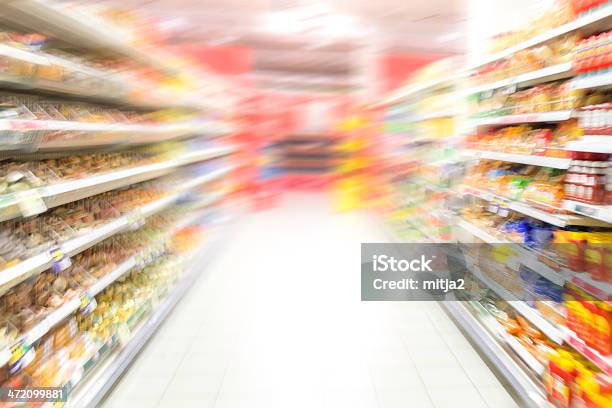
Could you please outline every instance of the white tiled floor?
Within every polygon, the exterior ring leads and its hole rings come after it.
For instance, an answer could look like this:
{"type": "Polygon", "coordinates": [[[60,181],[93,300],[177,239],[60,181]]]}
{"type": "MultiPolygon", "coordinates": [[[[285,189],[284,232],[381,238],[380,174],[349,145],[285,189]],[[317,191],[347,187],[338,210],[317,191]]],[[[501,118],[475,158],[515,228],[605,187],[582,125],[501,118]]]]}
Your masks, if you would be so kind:
{"type": "Polygon", "coordinates": [[[237,232],[170,316],[105,402],[104,407],[173,407],[358,408],[483,407],[508,408],[517,406],[488,368],[437,304],[430,302],[360,302],[360,242],[383,242],[387,239],[370,219],[359,213],[334,214],[326,197],[321,195],[293,194],[279,208],[255,214],[242,220],[237,232]]]}

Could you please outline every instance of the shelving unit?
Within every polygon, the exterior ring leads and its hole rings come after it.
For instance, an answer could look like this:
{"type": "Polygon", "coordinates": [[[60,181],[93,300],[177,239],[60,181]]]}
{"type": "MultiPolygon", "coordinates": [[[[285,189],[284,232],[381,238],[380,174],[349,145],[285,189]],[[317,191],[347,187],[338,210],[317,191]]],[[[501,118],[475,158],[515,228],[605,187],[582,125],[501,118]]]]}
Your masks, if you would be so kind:
{"type": "Polygon", "coordinates": [[[467,71],[472,70],[481,66],[509,57],[518,52],[532,47],[538,45],[566,34],[580,30],[580,31],[588,34],[599,30],[609,28],[612,14],[612,6],[606,5],[599,9],[579,17],[568,23],[552,29],[497,53],[487,56],[471,64],[464,69],[467,71]]]}
{"type": "Polygon", "coordinates": [[[470,186],[464,186],[462,192],[490,202],[502,202],[511,210],[524,214],[528,216],[548,223],[559,227],[563,227],[571,225],[582,226],[598,226],[605,227],[610,224],[604,220],[600,220],[587,216],[559,214],[546,211],[534,207],[526,203],[516,201],[470,186]]]}
{"type": "Polygon", "coordinates": [[[552,168],[563,169],[568,169],[572,160],[568,158],[552,157],[534,155],[509,153],[489,151],[469,150],[465,154],[478,158],[505,161],[515,163],[519,163],[552,168]]]}
{"type": "Polygon", "coordinates": [[[572,110],[562,110],[556,111],[521,114],[488,117],[480,119],[476,119],[470,123],[472,127],[499,125],[506,125],[528,123],[545,123],[560,122],[568,120],[573,117],[574,113],[572,110]]]}
{"type": "MultiPolygon", "coordinates": [[[[0,366],[9,366],[11,375],[17,375],[30,364],[20,352],[33,349],[46,353],[45,343],[65,327],[95,311],[97,304],[109,290],[115,290],[142,270],[152,271],[151,294],[125,321],[119,321],[107,337],[79,326],[77,332],[88,339],[80,361],[71,357],[71,365],[77,366],[67,382],[56,385],[69,394],[66,406],[83,407],[98,404],[177,302],[190,287],[214,252],[222,221],[220,214],[232,209],[227,204],[232,198],[232,172],[242,165],[231,159],[240,148],[221,137],[235,132],[234,124],[219,119],[228,107],[210,90],[223,91],[222,81],[193,70],[158,46],[144,47],[134,33],[124,31],[87,12],[54,2],[28,0],[1,4],[0,22],[13,29],[44,33],[66,49],[92,51],[100,57],[122,58],[156,72],[156,78],[181,82],[182,88],[171,94],[114,71],[94,68],[78,58],[56,56],[49,52],[31,51],[0,43],[0,56],[36,65],[59,67],[77,75],[58,75],[55,81],[34,73],[32,77],[6,72],[0,73],[0,89],[7,95],[17,95],[16,115],[0,119],[0,157],[25,173],[34,162],[49,159],[66,166],[79,160],[60,160],[72,157],[117,157],[127,151],[122,160],[105,168],[85,165],[76,172],[63,172],[79,176],[50,177],[50,184],[32,183],[18,191],[12,191],[5,185],[0,196],[0,220],[12,235],[17,225],[47,225],[50,208],[81,216],[88,211],[94,221],[75,223],[72,232],[55,235],[11,260],[0,259],[0,296],[10,296],[49,276],[51,283],[96,270],[88,279],[74,282],[67,293],[56,288],[58,299],[55,304],[46,304],[30,325],[15,328],[0,350],[0,366]],[[53,114],[23,115],[25,104],[36,105],[40,99],[63,106],[92,107],[98,116],[60,113],[56,108],[53,114]],[[112,200],[121,200],[133,193],[135,197],[112,203],[129,206],[96,218],[112,200]],[[191,250],[181,250],[186,244],[180,236],[194,233],[188,240],[191,250]],[[105,256],[106,270],[93,257],[101,254],[105,256]],[[161,270],[163,265],[171,265],[171,272],[161,270]]],[[[0,174],[4,183],[7,174],[0,174]]]]}
{"type": "Polygon", "coordinates": [[[571,62],[567,62],[547,67],[490,83],[476,86],[460,92],[464,95],[470,95],[516,85],[516,86],[525,87],[538,84],[571,77],[575,75],[571,62]]]}
{"type": "MultiPolygon", "coordinates": [[[[520,406],[551,408],[553,404],[548,401],[543,381],[549,367],[542,355],[536,356],[520,336],[511,335],[495,313],[519,316],[551,344],[568,349],[594,363],[604,374],[611,375],[611,356],[602,355],[577,335],[565,328],[566,308],[540,293],[531,300],[523,281],[523,273],[528,273],[525,278],[537,280],[543,288],[555,287],[562,293],[576,286],[593,299],[612,305],[612,285],[587,273],[570,270],[563,259],[552,247],[544,247],[536,239],[523,243],[518,232],[509,233],[502,230],[505,220],[529,220],[530,224],[539,225],[543,231],[612,231],[612,209],[609,205],[584,203],[571,199],[563,199],[559,208],[540,202],[522,199],[519,192],[513,200],[490,191],[486,183],[469,185],[458,182],[459,187],[452,185],[439,191],[430,185],[429,193],[444,197],[449,210],[463,209],[453,218],[450,242],[458,242],[462,245],[477,244],[491,244],[509,257],[499,269],[486,272],[473,262],[467,264],[468,274],[478,284],[477,299],[443,302],[444,307],[457,324],[514,392],[520,406]],[[498,218],[483,216],[483,223],[469,221],[477,214],[487,214],[498,218]],[[469,202],[481,211],[463,212],[469,202]],[[556,320],[541,311],[546,305],[556,320]]],[[[502,109],[469,117],[460,100],[443,112],[433,109],[411,116],[406,113],[413,98],[425,99],[433,92],[448,85],[449,78],[460,78],[483,66],[510,58],[515,54],[567,34],[576,32],[587,36],[612,29],[612,3],[608,3],[579,16],[574,20],[456,70],[429,82],[413,83],[374,104],[376,108],[388,107],[387,120],[399,121],[403,114],[414,121],[434,119],[448,112],[455,112],[458,129],[455,144],[461,146],[460,138],[473,130],[485,135],[485,143],[495,143],[493,131],[507,126],[529,124],[534,128],[548,128],[579,118],[581,105],[569,109],[508,115],[502,109]]],[[[505,163],[500,174],[513,174],[511,169],[527,169],[521,165],[539,167],[538,176],[547,172],[557,175],[581,163],[577,152],[612,154],[612,139],[606,135],[585,135],[568,143],[551,145],[555,153],[529,154],[512,153],[518,146],[494,145],[495,151],[463,149],[459,153],[466,158],[465,165],[490,161],[505,163]]],[[[497,91],[504,96],[534,86],[566,79],[569,88],[601,92],[612,87],[612,76],[607,72],[577,73],[573,60],[518,74],[512,65],[507,71],[515,70],[513,75],[483,83],[457,81],[455,95],[472,100],[476,94],[485,94],[485,98],[497,91]]],[[[430,214],[433,210],[430,202],[409,189],[408,199],[403,200],[399,190],[392,193],[394,197],[386,207],[396,208],[397,214],[430,214]]],[[[393,242],[441,242],[430,235],[422,233],[420,237],[400,235],[393,242]]],[[[418,145],[405,143],[404,154],[423,155],[418,145]]],[[[511,106],[506,112],[515,111],[522,106],[511,106]]],[[[469,139],[465,145],[478,146],[469,139]]],[[[481,175],[472,180],[481,180],[486,178],[481,175]]],[[[446,166],[453,161],[443,160],[446,166]]],[[[401,227],[392,228],[403,233],[401,227]]]]}
{"type": "Polygon", "coordinates": [[[0,291],[4,292],[12,286],[43,270],[49,269],[55,261],[51,252],[60,249],[68,256],[73,256],[91,247],[97,243],[111,236],[119,233],[131,227],[135,222],[139,222],[148,217],[155,215],[181,200],[186,192],[193,188],[220,178],[232,171],[230,167],[226,167],[194,179],[180,186],[165,197],[135,209],[129,213],[92,230],[88,231],[45,252],[33,256],[12,267],[0,271],[0,291]]]}
{"type": "Polygon", "coordinates": [[[188,267],[180,280],[171,294],[154,308],[140,325],[133,332],[129,338],[124,341],[123,347],[114,350],[105,360],[94,375],[87,378],[80,378],[69,388],[74,388],[78,385],[71,395],[70,400],[67,404],[68,407],[95,406],[99,404],[133,359],[155,332],[159,326],[188,290],[199,276],[202,268],[206,266],[216,251],[223,243],[229,231],[218,231],[215,237],[196,250],[186,258],[185,265],[193,265],[188,267]]]}

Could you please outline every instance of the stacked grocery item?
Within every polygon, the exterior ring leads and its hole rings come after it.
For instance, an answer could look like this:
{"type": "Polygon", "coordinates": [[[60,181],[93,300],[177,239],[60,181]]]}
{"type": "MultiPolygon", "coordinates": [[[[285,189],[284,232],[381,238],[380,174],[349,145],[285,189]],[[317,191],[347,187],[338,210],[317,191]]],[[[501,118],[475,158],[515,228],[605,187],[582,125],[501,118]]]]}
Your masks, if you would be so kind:
{"type": "Polygon", "coordinates": [[[0,43],[2,51],[0,55],[0,73],[24,79],[40,79],[77,86],[93,86],[111,92],[122,93],[122,84],[112,77],[112,72],[104,71],[105,67],[94,59],[88,59],[56,49],[49,49],[46,45],[48,38],[40,33],[21,33],[6,31],[0,31],[0,43]]]}
{"type": "Polygon", "coordinates": [[[549,401],[556,407],[561,408],[580,406],[602,408],[609,406],[612,400],[612,378],[608,375],[602,373],[581,355],[571,350],[557,349],[550,353],[545,376],[546,389],[549,401]]]}
{"type": "MultiPolygon", "coordinates": [[[[81,307],[63,321],[52,328],[26,350],[29,357],[10,362],[2,374],[3,386],[22,387],[59,387],[69,395],[77,384],[105,358],[110,358],[121,342],[126,343],[139,330],[139,323],[148,317],[158,304],[164,300],[176,285],[190,258],[188,251],[203,240],[203,229],[198,227],[190,227],[178,232],[169,240],[165,250],[152,255],[142,264],[127,272],[123,278],[115,281],[101,291],[81,301],[81,307]]],[[[97,251],[92,252],[71,269],[81,270],[85,263],[98,262],[104,264],[104,271],[112,272],[121,259],[115,253],[121,253],[123,257],[132,252],[131,243],[137,244],[140,238],[129,233],[117,242],[97,251]],[[120,249],[126,243],[129,249],[120,249]],[[95,260],[94,253],[100,258],[95,260]]],[[[16,339],[19,333],[32,328],[37,314],[29,314],[23,311],[36,310],[47,291],[57,291],[58,279],[65,279],[62,275],[53,281],[52,287],[40,286],[34,303],[19,306],[25,319],[6,327],[6,333],[16,339]]],[[[153,242],[156,236],[151,234],[149,242],[153,242]]],[[[20,296],[19,303],[29,298],[20,296]]],[[[33,403],[18,406],[37,406],[33,403]]],[[[135,234],[149,234],[145,230],[135,234]]],[[[87,274],[83,269],[79,274],[87,274]]],[[[11,310],[4,309],[5,314],[11,310]]],[[[105,276],[99,273],[98,278],[105,276]]]]}
{"type": "Polygon", "coordinates": [[[3,120],[0,129],[0,144],[17,148],[21,145],[23,150],[31,151],[37,148],[69,146],[73,147],[95,142],[97,145],[119,143],[143,144],[154,135],[161,135],[167,138],[185,136],[201,132],[218,132],[212,123],[194,122],[194,115],[173,109],[164,109],[145,112],[56,98],[43,97],[21,94],[2,94],[0,98],[0,116],[3,120]]]}
{"type": "MultiPolygon", "coordinates": [[[[570,81],[549,83],[528,88],[524,90],[511,92],[504,88],[488,93],[481,93],[479,97],[471,99],[470,111],[473,117],[483,117],[538,113],[554,111],[577,109],[599,104],[609,99],[609,95],[605,91],[595,90],[590,91],[582,89],[575,89],[571,80],[570,81]]],[[[604,112],[597,112],[598,115],[604,112]]]]}
{"type": "Polygon", "coordinates": [[[213,231],[211,227],[225,219],[225,198],[233,189],[225,176],[234,168],[225,158],[234,150],[223,145],[225,141],[206,136],[231,132],[231,127],[218,126],[220,115],[212,117],[210,106],[226,108],[223,85],[198,71],[195,76],[181,59],[163,53],[163,35],[130,12],[101,5],[64,3],[59,7],[51,2],[19,2],[2,4],[3,24],[0,31],[0,244],[0,381],[3,387],[57,387],[47,404],[2,402],[2,406],[56,406],[69,393],[69,405],[94,406],[135,354],[122,351],[141,347],[196,277],[191,266],[199,261],[213,231]],[[74,387],[80,382],[90,382],[87,395],[75,396],[74,387]],[[112,358],[116,364],[99,364],[112,358]],[[99,371],[92,380],[91,371],[99,371]]]}
{"type": "Polygon", "coordinates": [[[109,58],[107,54],[101,53],[75,54],[53,47],[54,42],[46,36],[38,33],[18,32],[4,30],[0,32],[0,71],[4,82],[17,88],[25,82],[44,90],[60,89],[67,94],[81,93],[85,96],[111,100],[121,97],[125,98],[125,102],[146,106],[152,102],[163,103],[176,97],[178,92],[174,85],[158,72],[126,58],[117,57],[109,58]]]}
{"type": "Polygon", "coordinates": [[[72,180],[86,178],[98,174],[120,169],[127,169],[137,166],[153,163],[160,158],[143,151],[84,154],[81,155],[34,161],[24,161],[10,160],[2,163],[0,167],[0,194],[10,193],[72,180]]]}
{"type": "Polygon", "coordinates": [[[465,143],[467,148],[485,151],[493,151],[531,155],[539,155],[551,157],[571,157],[572,152],[565,149],[565,145],[580,138],[582,132],[576,120],[570,120],[554,125],[522,125],[489,129],[467,137],[465,143]]]}
{"type": "Polygon", "coordinates": [[[597,104],[583,106],[579,111],[579,123],[585,135],[612,135],[612,103],[595,103],[597,104]]]}
{"type": "Polygon", "coordinates": [[[483,190],[490,191],[497,195],[510,200],[520,200],[555,211],[560,212],[564,198],[563,179],[563,172],[559,170],[519,164],[491,161],[483,161],[472,168],[465,180],[465,184],[476,187],[483,190]]]}
{"type": "Polygon", "coordinates": [[[556,0],[553,5],[535,18],[533,18],[523,24],[520,29],[514,31],[499,34],[492,38],[489,45],[489,51],[492,53],[502,51],[522,42],[526,41],[542,33],[550,30],[567,23],[574,19],[576,15],[576,9],[571,1],[561,0],[556,0]]]}
{"type": "Polygon", "coordinates": [[[591,75],[597,75],[605,72],[612,64],[612,59],[610,45],[612,38],[612,31],[607,31],[581,40],[575,47],[574,56],[574,67],[575,71],[581,74],[588,73],[591,75]]]}
{"type": "Polygon", "coordinates": [[[575,34],[569,34],[553,39],[549,42],[519,51],[507,57],[485,65],[481,67],[473,74],[472,79],[475,84],[487,84],[502,80],[506,78],[516,76],[548,67],[571,62],[578,42],[580,38],[575,34]]]}
{"type": "Polygon", "coordinates": [[[608,205],[612,205],[612,167],[610,163],[609,155],[599,153],[575,152],[573,156],[577,158],[572,161],[564,180],[565,198],[571,200],[598,205],[604,204],[608,205]]]}
{"type": "MultiPolygon", "coordinates": [[[[203,228],[184,223],[185,217],[195,220],[203,216],[200,208],[194,207],[196,212],[186,212],[186,208],[171,208],[150,219],[142,226],[134,225],[134,230],[114,235],[73,257],[69,263],[60,268],[54,267],[13,286],[0,297],[1,342],[0,353],[1,376],[5,386],[22,387],[62,387],[67,394],[81,379],[84,373],[92,370],[100,359],[107,358],[120,341],[128,342],[130,333],[135,334],[138,329],[137,323],[155,311],[155,305],[167,297],[188,263],[183,262],[192,256],[191,251],[201,245],[205,236],[203,228]],[[17,353],[13,345],[26,343],[17,353]]],[[[107,201],[116,203],[118,213],[130,205],[143,204],[159,196],[159,191],[145,184],[138,188],[104,194],[92,198],[93,203],[107,201]]],[[[87,207],[84,200],[73,205],[80,208],[87,207]]]]}
{"type": "Polygon", "coordinates": [[[611,174],[610,155],[601,153],[571,152],[573,159],[569,162],[568,171],[508,162],[500,162],[492,160],[483,160],[471,169],[465,180],[465,184],[482,190],[489,191],[499,196],[510,200],[523,201],[540,207],[544,206],[547,211],[563,213],[564,200],[571,200],[596,205],[608,205],[612,203],[610,199],[611,192],[611,174]]]}

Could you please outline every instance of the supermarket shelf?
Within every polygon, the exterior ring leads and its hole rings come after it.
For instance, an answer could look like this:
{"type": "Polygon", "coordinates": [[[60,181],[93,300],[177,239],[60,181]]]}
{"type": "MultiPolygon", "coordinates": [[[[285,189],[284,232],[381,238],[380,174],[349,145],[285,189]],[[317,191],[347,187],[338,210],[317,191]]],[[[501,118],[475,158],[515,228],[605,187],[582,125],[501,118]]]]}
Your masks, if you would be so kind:
{"type": "Polygon", "coordinates": [[[568,33],[578,30],[596,31],[599,28],[605,29],[609,27],[609,24],[612,17],[612,5],[608,4],[578,18],[570,22],[541,34],[494,54],[480,60],[475,63],[468,66],[465,70],[471,70],[490,63],[509,57],[518,52],[537,45],[568,33]]]}
{"type": "Polygon", "coordinates": [[[192,260],[185,263],[190,267],[178,284],[162,302],[157,306],[124,346],[114,354],[108,364],[92,373],[91,377],[86,377],[71,396],[66,407],[91,407],[98,406],[108,392],[162,323],[168,314],[180,300],[201,274],[206,265],[210,260],[216,249],[221,243],[222,237],[216,237],[213,241],[205,244],[192,256],[192,260]]]}
{"type": "Polygon", "coordinates": [[[572,80],[571,85],[572,89],[579,89],[602,88],[608,88],[612,87],[612,72],[605,73],[595,73],[584,75],[579,76],[572,80]]]}
{"type": "Polygon", "coordinates": [[[513,210],[559,227],[564,227],[572,225],[579,226],[607,226],[607,223],[591,218],[582,216],[558,214],[554,214],[535,208],[525,203],[515,201],[511,203],[510,208],[513,210]]]}
{"type": "Polygon", "coordinates": [[[500,324],[501,336],[502,338],[517,354],[534,372],[540,376],[544,374],[545,369],[544,365],[537,360],[515,337],[503,331],[503,329],[500,324]]]}
{"type": "Polygon", "coordinates": [[[564,208],[570,211],[603,221],[609,224],[612,224],[612,205],[595,205],[574,201],[568,200],[564,200],[564,208]]]}
{"type": "Polygon", "coordinates": [[[149,125],[110,123],[96,123],[44,120],[0,120],[0,132],[6,133],[0,146],[2,150],[25,150],[29,152],[40,150],[46,150],[83,149],[116,145],[135,145],[159,142],[195,135],[208,135],[212,136],[230,133],[232,128],[218,123],[202,122],[190,122],[149,125]],[[65,139],[38,142],[37,138],[47,132],[58,132],[72,133],[74,137],[65,139]]]}
{"type": "Polygon", "coordinates": [[[558,214],[550,213],[531,206],[525,203],[517,201],[513,201],[486,191],[469,186],[464,186],[463,192],[487,201],[504,201],[509,209],[510,209],[559,227],[564,227],[572,225],[579,226],[598,226],[605,227],[610,225],[607,222],[588,217],[576,215],[558,214]]]}
{"type": "MultiPolygon", "coordinates": [[[[225,167],[194,179],[178,187],[173,194],[133,210],[129,213],[66,242],[58,245],[52,249],[61,248],[64,254],[71,257],[87,249],[109,237],[124,231],[134,223],[163,211],[184,197],[182,193],[190,189],[221,177],[231,171],[231,167],[225,167]]],[[[48,250],[43,253],[38,254],[12,267],[0,271],[0,293],[4,292],[13,286],[33,275],[49,268],[53,265],[54,259],[48,250]]]]}
{"type": "Polygon", "coordinates": [[[374,107],[379,107],[395,103],[407,99],[412,96],[429,89],[436,88],[449,84],[456,80],[465,76],[466,74],[462,72],[421,83],[400,88],[400,90],[387,98],[375,104],[374,107]]]}
{"type": "Polygon", "coordinates": [[[608,375],[612,375],[612,356],[604,356],[596,350],[590,347],[572,331],[566,328],[565,332],[568,344],[598,367],[605,373],[608,375]]]}
{"type": "Polygon", "coordinates": [[[493,125],[502,125],[528,123],[545,123],[566,121],[573,117],[573,110],[560,110],[556,111],[522,114],[520,114],[472,119],[470,122],[471,127],[493,125]]]}
{"type": "MultiPolygon", "coordinates": [[[[512,356],[504,345],[506,345],[523,360],[532,371],[540,376],[544,371],[544,366],[538,361],[515,339],[507,334],[503,328],[492,316],[487,313],[486,326],[493,326],[493,333],[485,327],[485,322],[474,315],[467,307],[468,302],[455,300],[440,302],[457,325],[461,328],[463,332],[491,364],[487,364],[498,372],[508,383],[522,403],[521,406],[539,408],[553,408],[547,400],[540,382],[526,371],[512,356]]],[[[399,242],[395,234],[384,225],[380,225],[393,242],[399,242]]],[[[479,305],[481,310],[485,311],[483,307],[479,305]]]]}
{"type": "MultiPolygon", "coordinates": [[[[467,337],[476,345],[478,350],[492,363],[488,365],[498,372],[504,378],[520,400],[521,406],[537,408],[548,408],[553,407],[547,400],[540,383],[525,371],[508,352],[494,335],[486,329],[483,322],[470,312],[466,302],[454,301],[441,302],[443,306],[455,321],[463,330],[467,337]]],[[[525,355],[526,350],[517,342],[508,344],[514,351],[519,350],[519,355],[528,359],[530,355],[525,355]]],[[[535,368],[535,372],[541,371],[543,366],[533,359],[532,364],[535,368]]],[[[509,336],[505,336],[498,331],[500,337],[504,336],[503,341],[507,341],[509,336]]],[[[493,324],[497,323],[492,321],[493,317],[489,315],[488,323],[493,324]]]]}
{"type": "Polygon", "coordinates": [[[456,116],[457,115],[457,111],[451,110],[443,110],[439,111],[435,111],[429,114],[424,115],[420,115],[413,117],[411,121],[417,122],[443,118],[452,117],[456,116]]]}
{"type": "Polygon", "coordinates": [[[0,44],[0,56],[11,58],[42,66],[54,65],[62,67],[73,73],[79,73],[81,77],[79,81],[89,81],[85,87],[79,83],[69,83],[43,78],[27,77],[5,73],[0,73],[0,86],[5,88],[26,91],[35,91],[48,94],[66,96],[109,104],[124,105],[142,109],[183,108],[192,109],[196,107],[183,104],[152,103],[150,92],[147,100],[134,100],[129,94],[141,91],[131,83],[121,79],[116,73],[101,70],[74,62],[57,56],[39,51],[35,53],[3,44],[0,44]]]}
{"type": "Polygon", "coordinates": [[[497,81],[490,83],[477,86],[461,91],[461,95],[470,95],[515,85],[522,87],[524,87],[571,77],[575,74],[572,68],[572,62],[568,62],[551,66],[522,74],[497,81]]]}
{"type": "Polygon", "coordinates": [[[570,168],[571,158],[561,158],[544,156],[520,154],[508,153],[491,151],[473,150],[467,150],[466,153],[479,158],[485,159],[496,160],[518,163],[561,169],[566,169],[570,168]]]}
{"type": "Polygon", "coordinates": [[[122,103],[131,105],[136,103],[128,103],[127,98],[123,99],[116,96],[111,96],[110,93],[100,92],[92,88],[81,87],[81,86],[54,81],[41,78],[34,78],[18,76],[2,73],[0,76],[0,86],[3,88],[25,91],[39,91],[42,93],[54,94],[64,96],[69,96],[98,101],[105,103],[118,104],[122,103]]]}
{"type": "Polygon", "coordinates": [[[120,89],[112,90],[101,90],[94,87],[87,87],[40,78],[34,78],[17,76],[3,73],[0,73],[0,88],[12,89],[18,91],[33,92],[50,95],[68,97],[95,103],[120,106],[125,106],[141,110],[175,109],[196,110],[202,107],[195,103],[181,103],[156,102],[150,99],[148,100],[131,98],[127,92],[127,85],[122,84],[120,89]]]}
{"type": "MultiPolygon", "coordinates": [[[[32,344],[49,332],[53,327],[78,310],[81,304],[81,297],[86,296],[92,296],[98,293],[126,273],[139,264],[137,254],[119,265],[115,269],[92,286],[93,291],[85,290],[78,296],[68,301],[57,309],[52,312],[16,341],[17,344],[22,341],[28,345],[32,344]]],[[[0,351],[0,366],[7,364],[11,355],[10,348],[0,351]]]]}
{"type": "MultiPolygon", "coordinates": [[[[16,343],[22,341],[26,344],[32,344],[50,331],[53,327],[78,310],[81,304],[81,297],[86,296],[93,297],[135,267],[141,266],[145,265],[157,257],[154,257],[147,262],[143,262],[143,255],[150,255],[150,247],[130,257],[120,264],[112,271],[100,279],[89,288],[84,290],[80,295],[68,301],[63,305],[51,313],[26,333],[19,338],[16,343]]],[[[10,357],[10,347],[0,351],[0,366],[5,365],[8,361],[10,357]]],[[[196,265],[193,268],[195,274],[199,271],[200,264],[187,262],[187,264],[196,265]]],[[[206,248],[210,247],[210,244],[204,247],[206,248]]]]}
{"type": "MultiPolygon", "coordinates": [[[[33,196],[41,198],[47,208],[54,207],[124,186],[156,178],[169,173],[174,169],[188,164],[225,156],[235,151],[232,147],[220,147],[185,153],[181,157],[163,162],[116,171],[81,179],[63,182],[29,190],[27,196],[33,196]]],[[[19,198],[13,194],[6,194],[0,197],[0,221],[6,220],[20,216],[19,203],[19,198]]]]}
{"type": "Polygon", "coordinates": [[[423,228],[417,224],[413,222],[409,221],[407,221],[410,226],[411,226],[419,232],[426,239],[430,242],[437,243],[443,243],[447,241],[445,241],[431,234],[423,228]]]}
{"type": "Polygon", "coordinates": [[[119,54],[174,75],[177,71],[171,63],[172,59],[152,52],[146,52],[132,45],[129,33],[123,32],[120,28],[107,23],[94,15],[81,13],[67,8],[60,3],[37,0],[22,0],[14,2],[9,2],[3,5],[3,19],[14,22],[18,21],[20,25],[38,32],[51,33],[59,39],[67,43],[82,47],[111,50],[119,54]]]}
{"type": "Polygon", "coordinates": [[[510,243],[510,241],[503,240],[498,238],[482,229],[467,221],[463,219],[460,219],[457,224],[457,225],[470,233],[481,240],[487,243],[495,244],[506,243],[510,243]]]}
{"type": "Polygon", "coordinates": [[[207,212],[207,208],[214,204],[225,196],[224,194],[214,194],[208,197],[195,208],[190,208],[190,210],[196,212],[191,216],[190,216],[173,226],[173,231],[177,232],[186,227],[195,223],[203,217],[207,212]]]}
{"type": "MultiPolygon", "coordinates": [[[[54,260],[49,251],[45,251],[21,262],[18,264],[0,271],[0,293],[5,291],[33,275],[49,268],[53,265],[54,260]]],[[[127,227],[127,217],[121,217],[89,232],[85,233],[58,246],[55,248],[61,248],[67,256],[73,256],[92,246],[106,238],[123,230],[127,227]]]]}
{"type": "Polygon", "coordinates": [[[570,282],[575,285],[597,298],[605,301],[612,305],[612,285],[608,283],[593,280],[588,273],[577,273],[568,271],[571,276],[570,282]]]}
{"type": "Polygon", "coordinates": [[[612,154],[612,135],[584,135],[579,139],[568,143],[564,146],[565,150],[571,151],[586,152],[601,153],[612,154]]]}
{"type": "Polygon", "coordinates": [[[565,335],[561,330],[544,318],[537,309],[531,308],[525,301],[517,299],[516,296],[500,285],[496,282],[489,278],[476,266],[471,266],[471,272],[486,286],[495,292],[502,300],[506,300],[508,304],[512,306],[518,313],[524,317],[553,341],[560,345],[564,343],[565,335]]]}
{"type": "Polygon", "coordinates": [[[518,253],[521,264],[559,286],[563,286],[568,279],[571,273],[560,268],[558,271],[549,266],[538,259],[538,253],[525,247],[518,243],[498,238],[477,226],[464,219],[460,219],[457,224],[459,226],[484,242],[492,244],[513,244],[518,253]]]}

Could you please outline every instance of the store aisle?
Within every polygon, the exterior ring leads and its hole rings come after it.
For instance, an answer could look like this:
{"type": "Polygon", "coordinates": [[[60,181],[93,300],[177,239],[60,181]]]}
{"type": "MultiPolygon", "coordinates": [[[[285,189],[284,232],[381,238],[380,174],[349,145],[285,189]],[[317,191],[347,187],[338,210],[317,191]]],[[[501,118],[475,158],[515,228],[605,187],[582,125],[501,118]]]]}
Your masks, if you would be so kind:
{"type": "Polygon", "coordinates": [[[217,258],[202,270],[204,274],[172,313],[105,402],[104,407],[261,407],[306,408],[483,407],[503,408],[516,406],[492,373],[436,303],[415,302],[379,303],[360,301],[360,242],[379,242],[388,240],[367,216],[357,213],[335,214],[330,211],[331,204],[323,194],[293,194],[279,208],[254,214],[242,220],[217,258]]]}

